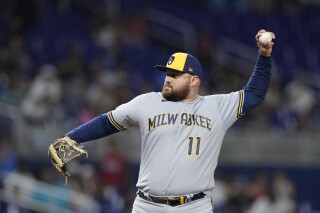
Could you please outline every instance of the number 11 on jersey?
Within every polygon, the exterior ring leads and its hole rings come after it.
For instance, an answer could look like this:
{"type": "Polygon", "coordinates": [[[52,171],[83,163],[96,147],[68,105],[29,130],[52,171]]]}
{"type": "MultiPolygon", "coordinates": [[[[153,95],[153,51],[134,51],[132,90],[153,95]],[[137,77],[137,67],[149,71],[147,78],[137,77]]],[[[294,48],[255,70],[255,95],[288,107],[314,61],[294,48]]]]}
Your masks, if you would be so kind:
{"type": "Polygon", "coordinates": [[[193,152],[195,156],[199,156],[200,154],[201,138],[202,137],[196,136],[189,136],[188,139],[188,146],[187,155],[189,156],[193,156],[193,152]]]}

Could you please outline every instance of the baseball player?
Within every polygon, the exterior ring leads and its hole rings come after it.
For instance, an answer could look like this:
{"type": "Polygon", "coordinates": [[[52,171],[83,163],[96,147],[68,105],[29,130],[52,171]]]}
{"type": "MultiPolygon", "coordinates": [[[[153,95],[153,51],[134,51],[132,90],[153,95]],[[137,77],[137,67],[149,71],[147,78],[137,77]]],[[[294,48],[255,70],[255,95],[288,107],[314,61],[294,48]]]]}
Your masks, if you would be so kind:
{"type": "Polygon", "coordinates": [[[273,41],[264,47],[258,39],[265,30],[260,30],[255,37],[259,52],[254,70],[248,82],[241,90],[227,94],[200,96],[198,92],[201,81],[203,79],[201,66],[196,58],[186,53],[176,53],[171,56],[165,66],[158,65],[154,68],[166,73],[162,92],[152,92],[138,96],[129,102],[121,105],[115,109],[99,116],[67,133],[64,138],[71,139],[79,143],[96,139],[110,135],[117,132],[124,131],[131,127],[139,127],[142,141],[139,177],[136,185],[138,189],[132,212],[137,213],[160,213],[169,212],[176,213],[197,212],[206,213],[213,212],[212,192],[215,186],[214,175],[222,142],[225,134],[229,127],[240,117],[260,104],[266,95],[271,74],[271,56],[273,41]]]}

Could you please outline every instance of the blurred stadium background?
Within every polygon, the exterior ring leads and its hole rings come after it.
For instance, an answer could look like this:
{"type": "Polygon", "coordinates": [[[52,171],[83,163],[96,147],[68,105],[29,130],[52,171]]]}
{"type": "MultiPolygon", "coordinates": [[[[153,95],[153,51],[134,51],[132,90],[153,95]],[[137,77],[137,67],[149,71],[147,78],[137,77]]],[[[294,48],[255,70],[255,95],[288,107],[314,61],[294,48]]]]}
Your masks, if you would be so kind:
{"type": "Polygon", "coordinates": [[[89,152],[89,158],[73,162],[69,167],[73,175],[67,186],[51,166],[47,156],[47,149],[52,140],[97,115],[108,111],[142,93],[161,89],[164,74],[153,71],[153,65],[165,63],[169,55],[177,51],[189,52],[200,60],[206,75],[201,94],[224,93],[240,89],[244,86],[252,71],[257,54],[254,36],[260,28],[276,32],[276,44],[273,51],[273,74],[267,97],[262,105],[239,120],[228,132],[222,149],[216,174],[216,190],[214,194],[216,213],[320,213],[320,134],[320,58],[320,0],[138,0],[0,0],[0,193],[0,213],[33,212],[100,212],[115,213],[130,212],[136,189],[135,185],[139,166],[139,134],[137,130],[132,130],[84,145],[89,152]]]}

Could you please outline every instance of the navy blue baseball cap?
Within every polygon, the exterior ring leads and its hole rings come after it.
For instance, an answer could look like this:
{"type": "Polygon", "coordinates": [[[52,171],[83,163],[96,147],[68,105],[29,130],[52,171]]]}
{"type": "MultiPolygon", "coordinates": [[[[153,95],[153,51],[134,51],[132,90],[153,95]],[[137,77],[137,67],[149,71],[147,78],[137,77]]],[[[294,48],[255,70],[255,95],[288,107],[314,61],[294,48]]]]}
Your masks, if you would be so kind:
{"type": "Polygon", "coordinates": [[[157,65],[153,67],[156,69],[165,72],[169,70],[171,71],[187,73],[191,75],[198,76],[201,80],[202,76],[202,69],[200,64],[198,60],[193,56],[189,54],[185,53],[178,52],[170,56],[170,57],[166,65],[167,66],[157,65]]]}

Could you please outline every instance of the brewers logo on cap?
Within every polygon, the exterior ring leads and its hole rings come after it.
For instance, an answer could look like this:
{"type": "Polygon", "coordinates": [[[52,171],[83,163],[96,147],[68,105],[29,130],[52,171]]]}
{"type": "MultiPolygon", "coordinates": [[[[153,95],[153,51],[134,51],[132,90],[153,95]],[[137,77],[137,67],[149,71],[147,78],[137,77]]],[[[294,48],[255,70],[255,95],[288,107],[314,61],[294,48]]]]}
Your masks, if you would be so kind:
{"type": "Polygon", "coordinates": [[[171,56],[168,61],[167,64],[168,65],[172,64],[173,60],[174,62],[175,57],[173,56],[171,56]]]}

